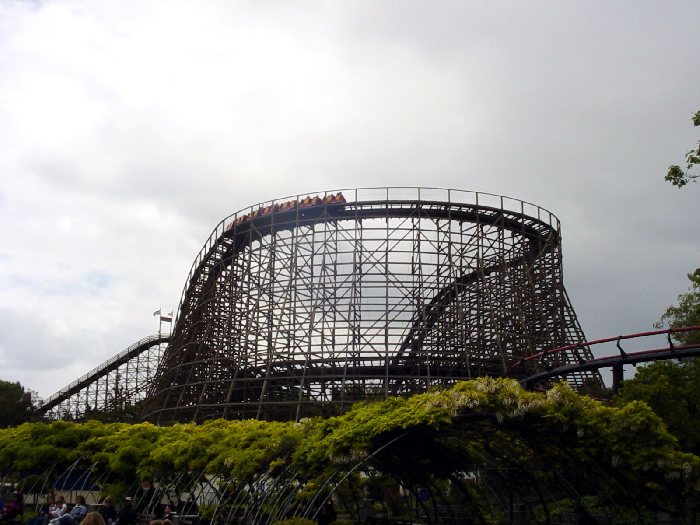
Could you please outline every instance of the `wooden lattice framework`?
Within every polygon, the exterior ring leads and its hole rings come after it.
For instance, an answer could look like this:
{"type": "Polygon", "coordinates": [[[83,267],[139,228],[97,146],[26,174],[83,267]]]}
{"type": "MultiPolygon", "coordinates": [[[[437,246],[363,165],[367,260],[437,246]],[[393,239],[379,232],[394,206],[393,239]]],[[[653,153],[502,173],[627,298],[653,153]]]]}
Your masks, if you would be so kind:
{"type": "MultiPolygon", "coordinates": [[[[427,188],[374,188],[332,191],[313,196],[301,195],[259,204],[238,212],[220,222],[195,260],[185,286],[173,334],[145,403],[145,417],[158,422],[231,418],[298,419],[305,416],[339,414],[356,400],[407,394],[481,375],[513,376],[512,365],[523,357],[554,347],[586,341],[562,282],[560,221],[547,210],[519,200],[483,193],[427,188]]],[[[592,358],[589,348],[579,347],[517,369],[522,377],[539,369],[592,358]]],[[[596,370],[570,376],[569,381],[579,386],[584,380],[601,381],[596,370]]]]}
{"type": "Polygon", "coordinates": [[[170,337],[160,334],[156,334],[141,339],[41,402],[37,410],[38,414],[49,419],[80,420],[89,417],[123,419],[125,415],[138,416],[140,411],[139,405],[143,400],[154,377],[164,349],[170,337]]]}

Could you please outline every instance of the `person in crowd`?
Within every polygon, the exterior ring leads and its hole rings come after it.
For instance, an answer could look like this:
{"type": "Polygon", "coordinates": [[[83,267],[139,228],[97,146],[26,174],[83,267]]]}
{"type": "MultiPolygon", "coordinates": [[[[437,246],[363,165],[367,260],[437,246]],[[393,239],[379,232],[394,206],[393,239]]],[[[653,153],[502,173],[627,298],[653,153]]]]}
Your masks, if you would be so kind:
{"type": "Polygon", "coordinates": [[[99,512],[103,519],[106,525],[110,525],[116,522],[118,515],[117,511],[109,497],[105,497],[102,503],[102,507],[99,512]]]}
{"type": "Polygon", "coordinates": [[[151,508],[154,502],[155,493],[155,489],[149,479],[143,479],[141,485],[134,498],[136,511],[139,513],[153,513],[153,509],[151,508]]]}
{"type": "Polygon", "coordinates": [[[4,508],[2,512],[2,518],[7,521],[12,521],[24,513],[24,501],[22,493],[15,489],[14,489],[9,498],[6,498],[4,504],[4,508]]]}
{"type": "Polygon", "coordinates": [[[173,502],[166,504],[163,513],[162,519],[165,521],[165,520],[169,520],[171,521],[175,520],[175,514],[173,509],[174,507],[173,502]]]}
{"type": "Polygon", "coordinates": [[[329,497],[325,502],[322,507],[318,513],[317,518],[318,525],[328,525],[336,521],[337,514],[333,506],[332,500],[329,497]]]}
{"type": "Polygon", "coordinates": [[[134,525],[137,521],[137,513],[133,506],[133,501],[131,497],[127,497],[123,500],[121,508],[118,513],[117,520],[117,525],[134,525]]]}
{"type": "Polygon", "coordinates": [[[49,521],[50,517],[50,513],[55,509],[55,500],[52,496],[48,496],[46,502],[40,509],[36,517],[33,518],[28,521],[28,525],[47,525],[49,521]]]}
{"type": "Polygon", "coordinates": [[[149,522],[149,525],[173,525],[173,521],[172,521],[168,519],[154,519],[149,522]]]}
{"type": "Polygon", "coordinates": [[[189,496],[185,502],[179,501],[180,504],[178,513],[180,517],[187,516],[187,520],[191,521],[192,525],[199,525],[200,521],[199,515],[199,510],[195,494],[191,492],[189,496]]]}
{"type": "Polygon", "coordinates": [[[57,520],[59,518],[67,511],[67,507],[65,503],[65,500],[63,496],[58,496],[54,505],[52,509],[49,510],[49,521],[53,520],[57,520]]]}
{"type": "Polygon", "coordinates": [[[49,522],[49,524],[58,525],[79,525],[87,513],[87,509],[85,497],[79,494],[76,498],[76,503],[72,509],[68,512],[64,512],[61,516],[49,522]]]}
{"type": "Polygon", "coordinates": [[[99,512],[94,511],[92,512],[88,512],[83,520],[81,525],[106,525],[104,520],[102,516],[99,512]]]}
{"type": "Polygon", "coordinates": [[[180,515],[196,515],[199,511],[195,496],[194,494],[190,494],[187,500],[182,504],[181,509],[180,515]]]}

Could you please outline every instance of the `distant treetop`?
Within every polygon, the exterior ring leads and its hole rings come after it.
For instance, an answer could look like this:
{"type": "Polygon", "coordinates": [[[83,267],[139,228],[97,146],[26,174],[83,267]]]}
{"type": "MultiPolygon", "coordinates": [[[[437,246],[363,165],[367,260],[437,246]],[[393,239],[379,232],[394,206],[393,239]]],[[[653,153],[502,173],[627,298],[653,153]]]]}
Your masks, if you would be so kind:
{"type": "Polygon", "coordinates": [[[29,421],[34,411],[34,405],[32,399],[32,392],[24,388],[19,382],[11,382],[0,380],[0,428],[14,426],[29,421]]]}
{"type": "MultiPolygon", "coordinates": [[[[673,165],[669,166],[665,179],[673,185],[681,188],[690,182],[696,182],[700,175],[691,173],[692,169],[697,165],[700,165],[700,140],[696,149],[689,150],[686,154],[686,170],[677,165],[673,165]]],[[[700,110],[693,115],[692,120],[694,126],[700,126],[700,110]]]]}

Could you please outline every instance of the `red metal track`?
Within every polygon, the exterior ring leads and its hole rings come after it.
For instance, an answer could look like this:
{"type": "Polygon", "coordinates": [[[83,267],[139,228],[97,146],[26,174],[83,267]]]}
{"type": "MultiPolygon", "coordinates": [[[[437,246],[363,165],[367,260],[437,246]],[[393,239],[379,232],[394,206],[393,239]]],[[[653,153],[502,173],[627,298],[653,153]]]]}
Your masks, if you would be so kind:
{"type": "Polygon", "coordinates": [[[542,359],[547,356],[572,350],[587,348],[601,344],[615,342],[618,350],[619,354],[600,357],[588,360],[580,359],[579,364],[570,364],[533,374],[523,380],[524,386],[530,386],[553,378],[587,370],[595,370],[609,367],[613,369],[613,390],[619,388],[623,378],[623,366],[627,364],[635,364],[643,362],[694,357],[700,357],[700,343],[675,345],[671,339],[672,334],[695,332],[700,332],[700,326],[652,331],[623,335],[563,346],[538,353],[519,360],[513,367],[514,371],[524,363],[542,359]],[[668,342],[668,347],[650,349],[632,352],[625,351],[620,345],[620,341],[624,340],[637,339],[660,335],[666,335],[668,342]]]}
{"type": "Polygon", "coordinates": [[[670,336],[675,333],[682,333],[696,331],[700,331],[700,326],[689,327],[642,332],[606,338],[563,346],[537,353],[519,360],[513,367],[518,367],[521,363],[535,360],[539,360],[548,355],[592,346],[606,343],[652,336],[657,335],[667,335],[670,343],[670,336]]]}

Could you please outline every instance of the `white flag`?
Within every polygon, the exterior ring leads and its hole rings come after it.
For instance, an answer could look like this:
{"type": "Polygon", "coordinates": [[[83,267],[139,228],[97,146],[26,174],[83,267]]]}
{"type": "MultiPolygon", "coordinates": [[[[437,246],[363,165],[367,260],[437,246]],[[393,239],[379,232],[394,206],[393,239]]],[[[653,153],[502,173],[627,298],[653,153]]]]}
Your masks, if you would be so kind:
{"type": "Polygon", "coordinates": [[[159,309],[153,313],[153,316],[159,316],[161,313],[161,309],[159,309]]]}

